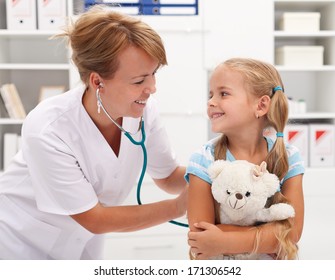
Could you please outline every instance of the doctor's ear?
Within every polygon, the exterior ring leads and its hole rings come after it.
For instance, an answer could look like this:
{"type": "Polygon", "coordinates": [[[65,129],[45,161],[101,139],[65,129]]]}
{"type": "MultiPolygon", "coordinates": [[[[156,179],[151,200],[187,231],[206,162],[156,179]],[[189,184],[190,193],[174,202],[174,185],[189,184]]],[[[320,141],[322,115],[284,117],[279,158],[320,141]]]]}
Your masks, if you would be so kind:
{"type": "Polygon", "coordinates": [[[100,88],[103,88],[104,86],[104,84],[100,81],[98,80],[93,83],[100,88]]]}

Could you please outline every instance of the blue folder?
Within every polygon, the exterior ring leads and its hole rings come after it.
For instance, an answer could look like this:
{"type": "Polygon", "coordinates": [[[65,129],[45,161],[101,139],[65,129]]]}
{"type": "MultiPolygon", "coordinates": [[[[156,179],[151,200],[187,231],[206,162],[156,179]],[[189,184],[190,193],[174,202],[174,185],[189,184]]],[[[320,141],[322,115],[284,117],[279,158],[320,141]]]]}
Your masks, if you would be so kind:
{"type": "Polygon", "coordinates": [[[114,0],[113,4],[111,1],[108,3],[105,2],[103,3],[100,1],[90,1],[95,3],[85,3],[85,10],[87,10],[94,5],[103,4],[109,7],[110,7],[110,9],[115,11],[130,15],[138,15],[142,14],[141,10],[141,6],[139,4],[127,3],[117,4],[114,0]]]}
{"type": "Polygon", "coordinates": [[[162,15],[177,16],[196,15],[198,14],[198,10],[197,6],[193,5],[185,6],[187,5],[145,5],[143,6],[142,7],[142,14],[145,15],[162,15]]]}
{"type": "Polygon", "coordinates": [[[160,15],[179,16],[198,15],[198,0],[118,0],[85,0],[85,10],[89,9],[92,5],[103,4],[109,6],[113,9],[127,14],[134,15],[160,15]]]}
{"type": "Polygon", "coordinates": [[[140,0],[141,4],[146,5],[176,5],[174,6],[183,5],[196,5],[198,0],[140,0]]]}
{"type": "Polygon", "coordinates": [[[124,5],[126,6],[139,5],[141,0],[106,0],[85,0],[85,6],[99,4],[106,4],[106,5],[110,4],[123,6],[124,5]]]}

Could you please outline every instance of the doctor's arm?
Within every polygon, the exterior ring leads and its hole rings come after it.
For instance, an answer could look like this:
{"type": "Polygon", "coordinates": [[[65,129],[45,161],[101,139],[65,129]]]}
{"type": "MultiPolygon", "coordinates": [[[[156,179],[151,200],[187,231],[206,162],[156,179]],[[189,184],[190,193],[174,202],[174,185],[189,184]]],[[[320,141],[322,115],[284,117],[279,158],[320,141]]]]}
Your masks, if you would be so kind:
{"type": "Polygon", "coordinates": [[[187,202],[187,192],[183,191],[177,198],[141,205],[119,206],[105,207],[99,203],[91,209],[82,213],[71,215],[72,218],[82,226],[92,233],[99,234],[111,232],[126,232],[144,229],[150,227],[157,225],[182,216],[185,214],[187,202]]]}
{"type": "Polygon", "coordinates": [[[186,187],[186,182],[184,178],[185,173],[187,169],[183,166],[178,166],[169,176],[163,179],[153,179],[156,185],[161,189],[166,192],[170,194],[177,194],[183,192],[186,187]]]}

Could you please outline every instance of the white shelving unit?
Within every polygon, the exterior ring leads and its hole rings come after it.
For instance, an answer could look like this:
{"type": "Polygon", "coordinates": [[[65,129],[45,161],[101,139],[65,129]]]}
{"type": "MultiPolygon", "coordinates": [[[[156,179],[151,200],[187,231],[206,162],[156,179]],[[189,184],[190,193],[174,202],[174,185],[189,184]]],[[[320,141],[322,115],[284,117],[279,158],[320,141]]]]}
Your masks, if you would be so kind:
{"type": "MultiPolygon", "coordinates": [[[[38,102],[41,86],[63,86],[67,89],[73,86],[79,81],[78,76],[74,67],[70,62],[70,50],[65,46],[65,42],[60,39],[49,39],[59,31],[55,30],[8,30],[6,22],[6,0],[0,0],[0,85],[7,83],[15,83],[27,113],[36,106],[38,102]]],[[[0,170],[3,170],[3,137],[4,133],[9,132],[20,134],[22,120],[15,120],[8,118],[0,118],[0,170]]],[[[70,16],[74,13],[73,2],[69,0],[67,3],[67,11],[70,16]]]]}
{"type": "Polygon", "coordinates": [[[335,97],[333,90],[335,83],[334,74],[335,76],[335,21],[334,17],[335,11],[335,1],[331,0],[321,1],[302,0],[292,1],[275,0],[274,3],[274,13],[275,17],[274,28],[274,44],[275,48],[285,45],[299,45],[303,46],[310,45],[319,45],[324,46],[324,65],[321,67],[289,67],[278,65],[277,68],[281,73],[284,82],[286,94],[296,100],[303,99],[307,102],[307,112],[335,112],[335,97]],[[279,19],[284,12],[319,12],[321,16],[320,23],[320,31],[316,32],[289,32],[279,30],[279,19]]]}
{"type": "MultiPolygon", "coordinates": [[[[285,93],[296,100],[302,99],[306,101],[307,107],[307,113],[290,115],[290,122],[307,124],[314,123],[322,123],[335,124],[335,96],[334,92],[335,82],[335,1],[331,0],[318,1],[316,0],[292,0],[288,1],[278,0],[274,0],[274,48],[286,45],[319,45],[324,46],[324,65],[320,67],[290,67],[279,65],[275,67],[280,71],[285,87],[285,93]],[[279,30],[279,19],[284,12],[319,12],[321,16],[320,21],[320,31],[308,33],[306,32],[288,32],[279,30]]],[[[305,222],[303,234],[299,243],[300,259],[313,259],[326,260],[335,258],[334,247],[330,246],[335,230],[335,223],[330,215],[335,212],[335,208],[334,204],[335,196],[333,185],[335,178],[335,167],[319,168],[312,168],[308,167],[304,176],[305,216],[305,222]]]]}

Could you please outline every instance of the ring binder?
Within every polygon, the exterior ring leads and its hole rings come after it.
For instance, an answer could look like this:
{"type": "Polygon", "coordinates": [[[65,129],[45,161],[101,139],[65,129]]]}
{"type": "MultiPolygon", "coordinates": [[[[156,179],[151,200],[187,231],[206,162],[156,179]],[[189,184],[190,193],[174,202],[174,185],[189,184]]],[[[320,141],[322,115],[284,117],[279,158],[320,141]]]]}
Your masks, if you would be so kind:
{"type": "Polygon", "coordinates": [[[22,0],[20,1],[6,0],[7,25],[7,29],[18,30],[33,30],[37,28],[36,9],[36,0],[22,0]]]}
{"type": "Polygon", "coordinates": [[[193,6],[188,6],[176,5],[172,6],[152,5],[146,5],[148,6],[143,6],[142,11],[143,15],[192,15],[196,15],[198,14],[197,7],[193,6]]]}

